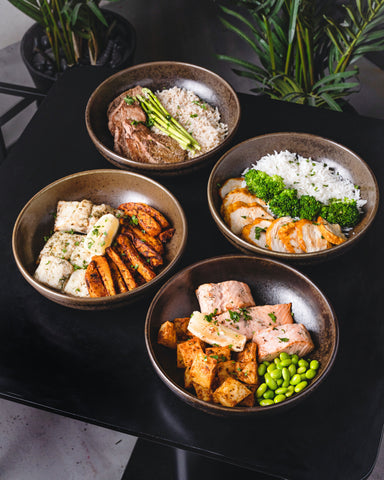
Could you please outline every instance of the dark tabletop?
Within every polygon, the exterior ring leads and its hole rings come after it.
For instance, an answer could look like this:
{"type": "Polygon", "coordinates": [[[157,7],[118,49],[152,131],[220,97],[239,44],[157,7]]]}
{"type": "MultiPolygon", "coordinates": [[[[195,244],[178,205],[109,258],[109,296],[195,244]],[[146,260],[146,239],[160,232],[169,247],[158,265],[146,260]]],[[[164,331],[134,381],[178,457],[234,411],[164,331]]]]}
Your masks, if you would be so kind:
{"type": "MultiPolygon", "coordinates": [[[[18,271],[11,252],[12,227],[21,208],[40,189],[56,179],[82,170],[113,167],[97,153],[86,132],[84,120],[84,109],[90,93],[110,72],[103,70],[81,68],[66,73],[53,89],[0,169],[1,228],[0,233],[0,393],[2,397],[128,433],[190,450],[292,480],[361,479],[368,474],[374,462],[381,437],[384,414],[384,324],[382,316],[384,237],[383,209],[381,204],[375,223],[362,241],[341,257],[316,266],[298,268],[317,284],[333,304],[340,324],[340,348],[334,367],[325,382],[307,400],[285,413],[261,418],[219,418],[201,412],[183,403],[160,381],[150,364],[144,342],[144,319],[151,299],[114,311],[90,312],[72,310],[50,302],[29,286],[18,271]]],[[[242,117],[240,128],[234,143],[259,134],[276,131],[297,131],[318,134],[342,143],[363,157],[373,170],[380,184],[384,178],[384,122],[354,115],[271,101],[261,97],[241,95],[242,117]]],[[[203,258],[234,252],[234,248],[220,234],[209,213],[205,192],[210,167],[192,175],[175,179],[159,179],[177,196],[185,211],[189,224],[189,240],[180,268],[203,258]],[[203,228],[205,241],[200,241],[203,228]]]]}

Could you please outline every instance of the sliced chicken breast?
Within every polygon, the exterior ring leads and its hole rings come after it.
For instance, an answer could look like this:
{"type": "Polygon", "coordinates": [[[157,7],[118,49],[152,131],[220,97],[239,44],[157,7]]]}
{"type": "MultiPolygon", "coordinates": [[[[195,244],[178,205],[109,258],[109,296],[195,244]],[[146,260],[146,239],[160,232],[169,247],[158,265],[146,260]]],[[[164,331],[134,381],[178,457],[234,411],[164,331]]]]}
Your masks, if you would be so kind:
{"type": "Polygon", "coordinates": [[[269,227],[267,228],[266,235],[266,240],[267,248],[274,251],[281,252],[289,252],[280,238],[278,233],[280,228],[284,225],[288,224],[292,221],[292,217],[280,217],[280,218],[273,220],[269,227]]]}
{"type": "Polygon", "coordinates": [[[303,251],[308,253],[313,252],[324,250],[330,247],[329,243],[323,236],[319,228],[319,226],[313,223],[308,220],[303,219],[295,223],[296,232],[299,244],[303,251]]]}
{"type": "Polygon", "coordinates": [[[219,190],[219,194],[222,199],[231,191],[238,188],[242,188],[245,184],[245,182],[244,178],[240,177],[234,177],[236,178],[231,178],[226,180],[220,188],[219,190]]]}
{"type": "Polygon", "coordinates": [[[252,203],[248,204],[240,201],[231,204],[225,209],[224,214],[224,219],[227,224],[233,233],[237,235],[241,234],[243,227],[248,224],[253,222],[256,218],[273,219],[273,217],[262,207],[257,203],[252,203]]]}
{"type": "Polygon", "coordinates": [[[266,248],[266,231],[272,222],[272,220],[259,217],[257,218],[251,223],[243,227],[241,234],[241,237],[248,242],[259,247],[266,248]]]}
{"type": "Polygon", "coordinates": [[[346,236],[343,233],[339,224],[331,224],[321,217],[318,218],[319,228],[321,233],[326,240],[332,244],[337,245],[342,243],[347,240],[346,236]]]}
{"type": "Polygon", "coordinates": [[[271,361],[283,352],[290,354],[296,354],[301,357],[308,355],[313,350],[314,345],[309,333],[305,326],[302,324],[293,323],[280,326],[269,327],[269,328],[257,331],[253,337],[253,341],[257,344],[258,350],[258,358],[259,362],[266,361],[271,361]]]}
{"type": "Polygon", "coordinates": [[[295,222],[290,222],[285,224],[280,227],[278,231],[278,235],[288,252],[293,253],[302,253],[303,249],[301,248],[300,243],[298,239],[298,235],[295,226],[295,222]]]}
{"type": "Polygon", "coordinates": [[[225,210],[229,205],[239,201],[249,204],[253,203],[257,203],[264,208],[268,205],[261,199],[254,195],[246,188],[237,188],[232,190],[224,197],[223,202],[221,208],[222,215],[225,211],[225,210]]]}
{"type": "Polygon", "coordinates": [[[196,290],[196,294],[200,307],[200,311],[205,314],[210,314],[215,312],[219,314],[230,309],[240,308],[254,306],[255,303],[248,285],[242,282],[231,280],[219,283],[209,283],[200,285],[196,290]]]}
{"type": "Polygon", "coordinates": [[[237,330],[241,334],[246,336],[248,340],[252,339],[254,335],[257,331],[271,327],[279,326],[293,323],[293,319],[291,311],[291,303],[286,304],[270,305],[248,307],[241,309],[229,309],[228,311],[214,317],[214,321],[221,325],[237,330]]]}

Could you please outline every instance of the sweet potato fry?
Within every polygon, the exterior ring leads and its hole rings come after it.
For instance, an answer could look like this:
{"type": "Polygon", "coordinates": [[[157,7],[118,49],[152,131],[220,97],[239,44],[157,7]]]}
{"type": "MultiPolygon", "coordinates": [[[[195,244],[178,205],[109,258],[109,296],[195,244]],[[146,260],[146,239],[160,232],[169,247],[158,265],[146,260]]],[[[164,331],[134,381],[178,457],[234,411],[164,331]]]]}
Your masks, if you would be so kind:
{"type": "Polygon", "coordinates": [[[120,245],[126,257],[131,263],[138,272],[147,282],[153,279],[156,275],[155,273],[146,262],[143,261],[132,243],[127,236],[119,234],[116,238],[117,243],[120,245]]]}
{"type": "Polygon", "coordinates": [[[123,293],[128,291],[127,287],[121,274],[118,268],[114,262],[108,257],[106,257],[111,270],[112,277],[114,281],[115,288],[118,294],[119,293],[123,293]]]}
{"type": "Polygon", "coordinates": [[[141,228],[145,230],[145,232],[152,236],[156,236],[160,234],[162,230],[160,225],[155,219],[145,212],[141,211],[139,211],[137,215],[137,219],[139,224],[141,228]]]}
{"type": "Polygon", "coordinates": [[[119,270],[121,274],[128,289],[129,290],[136,288],[137,284],[134,278],[129,269],[125,264],[113,247],[109,247],[105,250],[110,259],[115,263],[119,270]]]}
{"type": "Polygon", "coordinates": [[[92,297],[100,297],[109,296],[97,269],[95,261],[92,260],[89,264],[86,271],[85,278],[86,284],[91,298],[92,297]]]}
{"type": "Polygon", "coordinates": [[[144,203],[135,202],[123,203],[119,208],[131,216],[133,215],[137,215],[139,211],[144,212],[154,218],[161,227],[161,229],[165,229],[169,227],[169,223],[164,216],[164,215],[154,208],[144,203]]]}
{"type": "Polygon", "coordinates": [[[147,244],[156,252],[161,255],[164,253],[164,248],[161,241],[159,239],[147,234],[145,231],[131,225],[123,224],[124,225],[120,233],[130,236],[130,235],[134,236],[140,240],[147,244]]]}
{"type": "Polygon", "coordinates": [[[158,238],[162,243],[166,243],[167,242],[173,237],[175,230],[174,228],[170,228],[166,230],[165,230],[159,234],[158,238]]]}
{"type": "Polygon", "coordinates": [[[148,259],[148,263],[153,267],[157,267],[163,265],[163,260],[160,254],[156,252],[153,248],[144,241],[137,237],[135,235],[130,229],[125,228],[123,231],[127,233],[122,233],[122,235],[126,235],[130,240],[134,246],[137,250],[143,257],[148,259]]]}
{"type": "Polygon", "coordinates": [[[110,268],[106,258],[100,255],[95,256],[91,258],[95,263],[98,271],[103,283],[108,295],[111,296],[116,295],[116,291],[114,285],[112,276],[110,268]]]}

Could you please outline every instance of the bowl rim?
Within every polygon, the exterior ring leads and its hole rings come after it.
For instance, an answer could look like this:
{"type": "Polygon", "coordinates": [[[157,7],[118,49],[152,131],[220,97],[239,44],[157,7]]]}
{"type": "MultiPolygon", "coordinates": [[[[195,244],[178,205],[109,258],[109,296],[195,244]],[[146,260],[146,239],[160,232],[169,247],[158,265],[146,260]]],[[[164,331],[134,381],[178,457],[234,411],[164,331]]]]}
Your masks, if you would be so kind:
{"type": "Polygon", "coordinates": [[[162,60],[142,63],[129,67],[110,76],[101,83],[92,93],[88,100],[85,111],[85,122],[88,133],[93,143],[99,147],[108,158],[109,162],[111,157],[116,164],[123,165],[128,168],[140,168],[147,171],[162,171],[164,172],[178,170],[183,170],[196,165],[213,156],[232,140],[238,129],[241,115],[241,108],[238,96],[233,88],[228,81],[216,73],[204,67],[190,63],[168,60],[162,60]],[[132,160],[118,154],[101,142],[94,132],[91,125],[90,114],[91,104],[100,91],[105,85],[126,72],[138,70],[145,67],[158,65],[168,65],[189,67],[209,74],[225,85],[231,93],[236,103],[236,115],[233,128],[219,145],[205,153],[179,163],[165,164],[149,164],[132,160]]]}
{"type": "Polygon", "coordinates": [[[188,225],[184,211],[176,197],[165,187],[158,182],[150,178],[138,173],[124,170],[112,169],[95,169],[78,172],[58,179],[52,182],[33,195],[24,206],[18,215],[14,224],[12,235],[12,250],[15,261],[19,270],[28,283],[32,286],[40,293],[58,303],[64,302],[69,303],[80,304],[85,307],[92,306],[101,306],[110,303],[118,302],[133,296],[139,296],[148,286],[152,286],[159,282],[177,263],[181,257],[185,249],[188,235],[188,225]],[[72,179],[91,174],[105,174],[109,173],[139,178],[159,187],[166,194],[170,197],[176,206],[181,218],[183,231],[182,240],[176,256],[167,264],[165,268],[150,281],[127,292],[108,297],[74,297],[60,292],[35,280],[24,266],[17,249],[16,240],[18,229],[25,212],[36,199],[58,185],[72,179]]]}
{"type": "Polygon", "coordinates": [[[307,396],[317,389],[320,384],[328,375],[332,368],[338,352],[340,335],[338,322],[335,311],[333,307],[326,296],[312,280],[295,268],[280,261],[274,259],[258,256],[247,255],[235,253],[207,258],[194,263],[186,267],[179,271],[163,284],[154,297],[148,309],[145,322],[144,332],[145,342],[149,357],[153,366],[163,382],[169,387],[169,383],[176,390],[178,395],[190,405],[192,401],[198,404],[200,409],[220,414],[229,413],[233,415],[240,414],[245,414],[264,413],[278,411],[278,407],[282,405],[288,407],[293,405],[300,399],[307,396]],[[242,406],[233,408],[207,402],[199,399],[184,388],[177,384],[167,373],[162,367],[158,361],[150,340],[150,321],[157,302],[169,285],[177,280],[181,275],[190,270],[196,269],[203,265],[224,260],[229,258],[236,259],[244,259],[252,261],[259,260],[273,264],[289,271],[298,276],[316,290],[325,303],[331,315],[335,331],[335,341],[332,347],[331,355],[327,366],[320,376],[315,379],[306,389],[292,397],[287,399],[281,404],[268,405],[263,407],[256,405],[252,407],[248,407],[242,406]]]}
{"type": "Polygon", "coordinates": [[[344,249],[346,246],[350,246],[361,238],[374,220],[378,210],[379,202],[379,190],[377,180],[371,168],[357,153],[345,146],[331,139],[322,136],[304,132],[293,132],[286,131],[282,132],[276,132],[259,135],[243,141],[234,146],[223,154],[214,166],[209,177],[207,185],[207,194],[209,209],[212,216],[215,222],[225,237],[232,242],[241,246],[241,248],[259,255],[267,255],[276,258],[287,260],[298,260],[305,261],[329,256],[331,252],[336,254],[344,249]],[[216,172],[226,157],[242,145],[267,137],[277,137],[282,135],[301,137],[308,137],[317,140],[324,141],[331,145],[341,149],[358,159],[367,170],[371,177],[373,184],[375,195],[375,203],[372,210],[367,218],[368,222],[365,228],[339,245],[333,245],[331,249],[327,249],[316,252],[305,252],[299,253],[279,252],[262,248],[247,242],[239,236],[234,234],[225,223],[215,206],[212,192],[215,187],[213,184],[213,179],[216,172]]]}

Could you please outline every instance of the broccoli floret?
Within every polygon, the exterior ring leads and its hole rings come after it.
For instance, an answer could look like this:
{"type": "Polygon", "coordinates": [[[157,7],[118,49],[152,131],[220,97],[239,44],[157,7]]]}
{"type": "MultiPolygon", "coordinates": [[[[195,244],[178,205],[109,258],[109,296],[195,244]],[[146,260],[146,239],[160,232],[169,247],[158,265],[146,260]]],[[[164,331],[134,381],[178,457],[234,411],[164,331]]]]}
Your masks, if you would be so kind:
{"type": "Polygon", "coordinates": [[[323,204],[315,199],[315,197],[308,195],[303,195],[300,199],[300,207],[298,216],[303,219],[314,220],[319,214],[323,204]]]}
{"type": "Polygon", "coordinates": [[[297,189],[284,189],[282,192],[272,198],[272,199],[269,203],[269,209],[278,217],[288,216],[295,217],[299,216],[300,202],[297,196],[297,189]]]}
{"type": "Polygon", "coordinates": [[[257,196],[267,202],[272,199],[275,195],[279,194],[285,188],[284,183],[282,177],[275,175],[271,176],[262,171],[251,169],[245,175],[245,179],[248,189],[257,196]]]}
{"type": "Polygon", "coordinates": [[[320,212],[321,216],[331,223],[336,223],[343,227],[352,227],[358,223],[360,218],[360,214],[355,200],[351,200],[346,198],[344,201],[339,199],[332,199],[328,205],[323,206],[320,212]]]}

